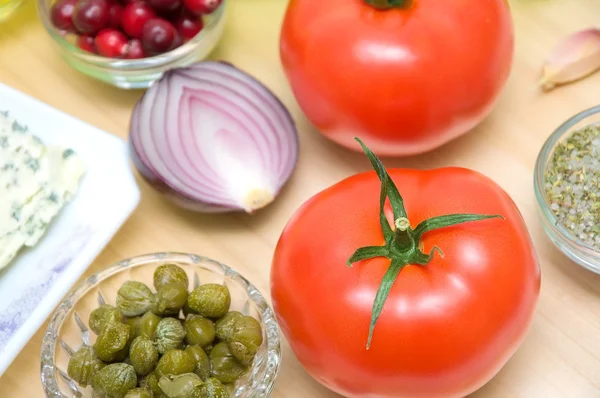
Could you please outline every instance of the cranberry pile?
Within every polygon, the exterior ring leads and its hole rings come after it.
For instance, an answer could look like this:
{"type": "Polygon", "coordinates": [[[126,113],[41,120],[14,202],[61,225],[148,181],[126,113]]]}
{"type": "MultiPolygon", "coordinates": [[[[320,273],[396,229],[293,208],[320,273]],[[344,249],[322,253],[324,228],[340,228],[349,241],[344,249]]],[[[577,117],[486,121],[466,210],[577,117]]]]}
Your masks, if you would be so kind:
{"type": "Polygon", "coordinates": [[[53,25],[59,30],[77,35],[76,42],[77,46],[86,51],[113,58],[138,59],[167,52],[179,46],[199,33],[203,28],[203,15],[210,14],[220,6],[222,0],[56,0],[51,7],[50,16],[53,25]]]}

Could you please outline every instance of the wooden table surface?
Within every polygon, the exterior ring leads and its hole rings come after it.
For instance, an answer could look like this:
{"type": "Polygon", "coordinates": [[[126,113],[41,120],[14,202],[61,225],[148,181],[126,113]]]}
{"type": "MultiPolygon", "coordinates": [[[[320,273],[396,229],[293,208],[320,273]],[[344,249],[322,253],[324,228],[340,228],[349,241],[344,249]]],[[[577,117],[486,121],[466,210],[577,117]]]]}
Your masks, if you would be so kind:
{"type": "MultiPolygon", "coordinates": [[[[536,85],[542,60],[553,45],[567,33],[597,23],[600,19],[600,3],[596,0],[512,0],[517,40],[514,66],[511,78],[494,113],[475,131],[425,156],[387,161],[385,165],[424,168],[458,165],[475,169],[493,178],[513,197],[524,216],[537,249],[542,269],[542,290],[532,328],[524,344],[498,375],[472,397],[485,398],[600,398],[600,276],[588,272],[567,259],[547,239],[537,219],[532,184],[534,163],[539,149],[552,130],[573,114],[600,102],[600,74],[579,83],[542,94],[536,85]]],[[[303,118],[284,78],[278,56],[278,34],[286,0],[231,0],[226,33],[214,56],[233,62],[257,77],[276,92],[293,113],[300,130],[301,153],[298,168],[287,188],[275,203],[254,216],[240,215],[211,216],[191,214],[170,205],[141,180],[142,199],[139,207],[89,269],[87,275],[123,258],[150,252],[170,250],[203,254],[229,264],[248,276],[266,294],[269,290],[269,267],[276,240],[292,212],[311,195],[349,175],[370,168],[363,155],[349,152],[323,139],[303,118]]],[[[0,27],[0,81],[109,132],[126,138],[131,109],[141,91],[123,91],[101,84],[74,71],[61,60],[36,17],[32,0],[28,2],[14,18],[0,27]]],[[[0,380],[0,398],[26,398],[43,397],[39,374],[39,354],[44,324],[0,380]]],[[[295,359],[288,346],[283,344],[283,364],[273,398],[332,398],[337,396],[313,381],[295,359]]]]}

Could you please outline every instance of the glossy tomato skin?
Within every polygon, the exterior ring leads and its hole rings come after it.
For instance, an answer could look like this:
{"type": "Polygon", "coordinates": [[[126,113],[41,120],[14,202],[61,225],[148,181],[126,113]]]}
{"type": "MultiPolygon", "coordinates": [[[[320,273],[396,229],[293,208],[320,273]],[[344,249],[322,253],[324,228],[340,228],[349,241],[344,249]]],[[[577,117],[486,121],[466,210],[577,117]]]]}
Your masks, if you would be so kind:
{"type": "Polygon", "coordinates": [[[467,0],[463,1],[413,0],[413,5],[406,9],[377,10],[362,0],[290,0],[281,32],[280,49],[282,64],[297,101],[307,117],[325,136],[346,147],[359,150],[353,136],[362,137],[377,155],[408,155],[421,153],[435,148],[472,129],[490,113],[510,73],[514,48],[513,25],[507,0],[467,0]]]}
{"type": "Polygon", "coordinates": [[[535,252],[522,217],[511,198],[490,179],[470,170],[459,168],[446,168],[428,171],[392,169],[390,173],[404,199],[412,226],[427,218],[454,213],[500,214],[506,219],[490,219],[462,224],[426,233],[422,240],[425,253],[437,245],[444,253],[444,258],[438,255],[426,266],[410,265],[403,269],[394,284],[376,326],[371,347],[366,349],[371,310],[376,292],[390,261],[382,257],[360,262],[349,268],[344,264],[357,247],[384,244],[378,217],[379,182],[374,172],[362,173],[344,180],[309,199],[293,216],[282,233],[275,252],[271,274],[272,301],[281,328],[297,358],[315,379],[335,392],[351,398],[456,398],[468,395],[489,381],[516,351],[529,329],[540,289],[540,272],[535,252]]]}

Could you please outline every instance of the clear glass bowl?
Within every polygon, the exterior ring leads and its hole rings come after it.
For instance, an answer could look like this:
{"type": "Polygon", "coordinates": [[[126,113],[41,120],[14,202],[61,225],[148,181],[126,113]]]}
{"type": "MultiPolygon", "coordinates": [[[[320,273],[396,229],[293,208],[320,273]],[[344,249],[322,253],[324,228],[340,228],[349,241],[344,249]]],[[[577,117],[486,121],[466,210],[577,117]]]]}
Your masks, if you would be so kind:
{"type": "Polygon", "coordinates": [[[555,147],[572,133],[588,125],[600,123],[600,105],[577,114],[558,127],[550,136],[543,146],[537,158],[534,179],[534,188],[537,201],[539,217],[546,233],[555,245],[568,257],[580,265],[596,273],[600,273],[600,252],[578,240],[570,231],[559,223],[552,210],[545,194],[545,170],[549,161],[553,155],[555,147]]]}
{"type": "Polygon", "coordinates": [[[67,376],[67,368],[70,355],[83,344],[92,345],[95,340],[95,334],[86,328],[91,311],[104,302],[114,305],[118,289],[125,280],[139,280],[152,287],[153,273],[158,264],[173,263],[183,268],[187,273],[194,286],[206,283],[223,283],[230,289],[232,299],[231,308],[254,317],[261,322],[264,340],[247,375],[235,383],[233,398],[257,398],[270,396],[279,368],[281,359],[280,344],[280,332],[272,310],[260,292],[245,278],[229,267],[213,260],[198,255],[175,253],[157,253],[140,256],[122,261],[88,278],[65,298],[52,317],[43,340],[41,354],[41,379],[46,396],[51,398],[94,397],[91,387],[81,388],[67,376]]]}
{"type": "Polygon", "coordinates": [[[65,35],[53,26],[50,20],[50,8],[54,0],[36,0],[38,14],[44,26],[58,48],[62,56],[70,66],[82,73],[109,84],[126,89],[147,88],[167,70],[174,68],[187,66],[195,62],[206,58],[215,47],[222,35],[225,21],[226,0],[224,0],[220,7],[211,14],[204,16],[204,28],[197,36],[181,46],[169,52],[156,56],[141,59],[129,60],[108,58],[86,52],[76,47],[73,34],[65,35]]]}

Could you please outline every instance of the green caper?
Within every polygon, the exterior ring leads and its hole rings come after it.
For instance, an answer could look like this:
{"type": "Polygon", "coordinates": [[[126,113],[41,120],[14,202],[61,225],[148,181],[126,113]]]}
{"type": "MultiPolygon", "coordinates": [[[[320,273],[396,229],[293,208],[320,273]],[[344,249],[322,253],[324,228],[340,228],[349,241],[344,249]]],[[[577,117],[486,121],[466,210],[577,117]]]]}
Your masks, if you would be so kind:
{"type": "Polygon", "coordinates": [[[200,387],[200,394],[198,398],[230,398],[230,395],[227,389],[218,379],[214,378],[209,378],[205,383],[205,384],[200,387]]]}
{"type": "Polygon", "coordinates": [[[229,341],[229,345],[232,353],[236,359],[245,365],[251,364],[255,356],[263,341],[262,331],[260,323],[254,318],[250,316],[244,316],[236,321],[229,341]]]}
{"type": "Polygon", "coordinates": [[[95,392],[99,394],[103,394],[113,398],[123,398],[127,392],[135,388],[137,384],[137,377],[133,366],[122,363],[116,363],[108,365],[96,373],[93,379],[92,385],[95,392]]]}
{"type": "Polygon", "coordinates": [[[212,343],[215,337],[215,325],[211,320],[198,315],[191,314],[187,316],[185,323],[186,339],[187,344],[192,345],[204,346],[212,343]]]}
{"type": "Polygon", "coordinates": [[[176,375],[188,373],[193,373],[196,365],[193,357],[188,353],[182,350],[172,349],[174,350],[167,351],[159,360],[155,370],[156,375],[159,380],[162,377],[168,375],[176,375]]]}
{"type": "Polygon", "coordinates": [[[141,318],[142,317],[134,317],[130,318],[126,318],[125,323],[130,326],[130,342],[132,342],[139,334],[139,325],[141,318]]]}
{"type": "Polygon", "coordinates": [[[225,316],[220,319],[216,321],[215,325],[216,329],[216,335],[219,340],[225,341],[229,341],[233,333],[235,324],[238,320],[243,318],[244,316],[243,314],[237,311],[229,311],[225,316]]]}
{"type": "Polygon", "coordinates": [[[130,326],[122,323],[109,320],[105,325],[102,331],[99,335],[94,346],[95,353],[103,362],[112,362],[118,360],[122,360],[126,357],[130,334],[130,326]]]}
{"type": "Polygon", "coordinates": [[[162,318],[156,315],[150,311],[147,311],[140,319],[138,325],[138,329],[137,333],[141,336],[145,336],[152,339],[154,338],[155,331],[158,324],[162,318]]]}
{"type": "Polygon", "coordinates": [[[151,290],[143,283],[136,281],[125,281],[118,291],[116,302],[118,307],[125,316],[130,317],[140,316],[150,310],[154,296],[151,290]]]}
{"type": "Polygon", "coordinates": [[[158,362],[159,356],[158,351],[152,340],[145,336],[139,336],[132,342],[129,352],[129,358],[136,371],[136,373],[143,376],[148,374],[154,370],[158,362]]]}
{"type": "Polygon", "coordinates": [[[188,297],[188,304],[191,309],[204,317],[213,318],[219,318],[225,316],[229,309],[231,302],[231,298],[230,293],[227,287],[219,284],[205,284],[198,287],[191,292],[188,297]]]}
{"type": "Polygon", "coordinates": [[[163,376],[159,380],[159,386],[168,398],[193,398],[194,391],[199,389],[203,382],[195,373],[188,373],[187,374],[163,376]]]}
{"type": "Polygon", "coordinates": [[[247,368],[236,359],[233,355],[228,344],[224,342],[222,342],[215,345],[211,351],[210,355],[211,375],[223,383],[230,383],[235,381],[242,376],[246,372],[247,368]]]}
{"type": "Polygon", "coordinates": [[[156,268],[153,276],[153,280],[154,286],[157,291],[164,285],[174,283],[179,283],[187,290],[189,286],[189,280],[187,275],[185,271],[180,267],[174,264],[164,264],[156,268]]]}
{"type": "Polygon", "coordinates": [[[106,366],[96,355],[92,347],[88,346],[84,346],[74,353],[70,359],[68,365],[67,372],[70,377],[80,385],[84,387],[91,383],[93,376],[101,369],[106,366]]]}
{"type": "Polygon", "coordinates": [[[163,316],[168,315],[177,315],[184,305],[186,304],[188,293],[187,289],[181,283],[169,283],[161,286],[157,293],[151,309],[155,314],[163,316]]]}
{"type": "Polygon", "coordinates": [[[124,398],[154,398],[154,394],[153,393],[150,389],[144,388],[135,388],[135,389],[128,391],[124,398]]]}
{"type": "Polygon", "coordinates": [[[189,345],[185,348],[185,352],[189,354],[194,358],[195,366],[194,372],[203,380],[207,380],[210,375],[210,362],[208,356],[202,347],[189,345]]]}
{"type": "Polygon", "coordinates": [[[154,337],[156,342],[159,353],[163,354],[168,351],[174,349],[179,348],[182,344],[185,337],[185,332],[184,328],[179,320],[174,318],[163,318],[158,324],[156,328],[154,337]]]}
{"type": "Polygon", "coordinates": [[[148,375],[143,377],[140,381],[139,386],[148,389],[150,389],[154,395],[154,398],[159,398],[163,396],[164,395],[158,384],[158,379],[155,373],[153,372],[148,375]]]}
{"type": "Polygon", "coordinates": [[[104,304],[93,310],[90,314],[88,323],[90,328],[96,335],[100,334],[105,324],[109,318],[114,320],[123,321],[123,315],[119,309],[115,307],[105,304],[104,304]]]}

